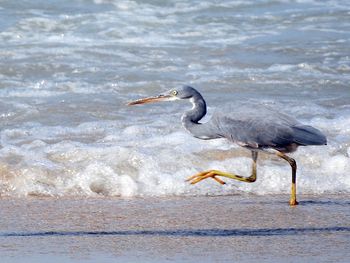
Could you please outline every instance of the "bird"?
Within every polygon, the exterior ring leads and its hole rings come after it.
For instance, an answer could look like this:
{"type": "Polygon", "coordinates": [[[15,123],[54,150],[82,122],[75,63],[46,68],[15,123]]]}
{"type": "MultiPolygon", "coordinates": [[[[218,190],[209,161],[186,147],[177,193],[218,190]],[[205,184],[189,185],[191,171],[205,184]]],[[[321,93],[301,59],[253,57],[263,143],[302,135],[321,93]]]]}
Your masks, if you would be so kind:
{"type": "Polygon", "coordinates": [[[198,173],[190,177],[186,181],[195,184],[210,177],[222,185],[226,183],[218,177],[223,177],[249,183],[255,182],[257,178],[257,161],[259,152],[263,152],[276,155],[289,163],[292,171],[291,190],[289,202],[289,206],[296,206],[298,203],[296,196],[296,177],[297,165],[296,161],[286,154],[295,152],[299,146],[318,145],[327,145],[327,138],[321,131],[309,125],[302,124],[293,117],[262,104],[245,101],[220,105],[214,112],[209,120],[205,123],[199,122],[207,114],[207,108],[206,103],[202,95],[195,88],[185,85],[167,91],[157,96],[144,98],[129,102],[127,106],[166,101],[187,100],[192,103],[192,108],[184,112],[181,118],[182,126],[196,138],[204,140],[223,138],[227,140],[251,151],[252,165],[250,176],[243,176],[218,170],[209,170],[198,173]]]}

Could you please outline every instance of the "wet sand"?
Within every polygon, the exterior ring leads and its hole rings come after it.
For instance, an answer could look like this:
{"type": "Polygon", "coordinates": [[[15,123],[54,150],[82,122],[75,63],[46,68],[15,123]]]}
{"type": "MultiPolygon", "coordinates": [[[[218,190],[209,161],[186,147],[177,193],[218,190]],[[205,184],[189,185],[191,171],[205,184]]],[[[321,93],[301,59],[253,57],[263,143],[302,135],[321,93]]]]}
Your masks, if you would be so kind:
{"type": "Polygon", "coordinates": [[[122,199],[116,198],[74,199],[37,198],[15,199],[0,199],[0,248],[1,262],[169,262],[336,262],[349,262],[350,254],[350,196],[346,195],[324,196],[299,196],[300,206],[292,208],[288,206],[288,196],[261,196],[245,195],[240,196],[145,198],[122,199]]]}

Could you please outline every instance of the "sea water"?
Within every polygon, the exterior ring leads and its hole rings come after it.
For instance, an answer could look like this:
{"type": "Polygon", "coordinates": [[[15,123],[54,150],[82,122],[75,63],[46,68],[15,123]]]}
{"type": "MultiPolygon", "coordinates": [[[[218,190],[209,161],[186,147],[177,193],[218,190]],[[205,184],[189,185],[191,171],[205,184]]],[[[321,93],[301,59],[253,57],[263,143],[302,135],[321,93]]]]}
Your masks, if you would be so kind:
{"type": "Polygon", "coordinates": [[[164,91],[185,84],[192,85],[202,93],[208,104],[208,119],[215,109],[226,103],[234,104],[239,101],[257,102],[271,106],[321,130],[328,138],[328,146],[301,147],[292,156],[298,162],[298,192],[303,194],[336,193],[350,193],[350,4],[346,1],[280,0],[246,1],[140,1],[95,0],[55,1],[0,1],[0,196],[138,196],[231,195],[245,192],[257,194],[275,194],[288,193],[291,179],[291,169],[286,161],[259,154],[257,183],[251,184],[226,180],[227,184],[222,186],[210,179],[193,186],[184,181],[187,177],[203,170],[214,169],[249,175],[251,160],[249,152],[223,139],[204,141],[194,138],[181,127],[181,114],[192,106],[187,102],[171,102],[128,107],[126,102],[143,97],[157,95],[164,91]]]}

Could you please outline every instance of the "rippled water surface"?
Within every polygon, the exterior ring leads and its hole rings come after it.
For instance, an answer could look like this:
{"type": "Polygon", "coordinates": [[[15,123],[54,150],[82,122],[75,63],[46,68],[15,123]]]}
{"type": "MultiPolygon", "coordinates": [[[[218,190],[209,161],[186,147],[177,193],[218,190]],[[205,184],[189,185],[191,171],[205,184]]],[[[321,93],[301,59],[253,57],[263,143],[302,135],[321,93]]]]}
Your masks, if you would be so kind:
{"type": "Polygon", "coordinates": [[[82,1],[0,1],[0,10],[0,196],[52,195],[57,196],[144,196],[226,194],[249,192],[259,194],[286,193],[289,189],[290,169],[286,163],[263,155],[259,161],[258,182],[248,185],[232,181],[223,187],[211,180],[194,187],[183,182],[186,177],[204,169],[215,168],[245,174],[250,171],[250,153],[223,140],[201,141],[190,136],[180,125],[181,113],[190,106],[183,102],[132,107],[124,106],[127,101],[144,96],[156,95],[165,90],[187,83],[199,89],[207,101],[210,114],[223,103],[254,100],[272,106],[322,130],[328,136],[329,146],[301,148],[294,154],[299,166],[299,193],[350,193],[350,86],[350,5],[345,1],[194,1],[118,1],[106,0],[82,1]]]}

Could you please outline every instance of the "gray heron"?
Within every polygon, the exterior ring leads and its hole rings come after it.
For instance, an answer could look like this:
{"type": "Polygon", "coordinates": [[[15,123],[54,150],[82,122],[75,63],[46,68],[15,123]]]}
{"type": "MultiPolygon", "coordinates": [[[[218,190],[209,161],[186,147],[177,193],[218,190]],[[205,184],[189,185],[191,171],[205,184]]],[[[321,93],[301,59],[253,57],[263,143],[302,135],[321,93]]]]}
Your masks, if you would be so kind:
{"type": "Polygon", "coordinates": [[[292,177],[291,192],[289,204],[293,206],[297,205],[296,194],[296,175],[297,165],[295,160],[286,154],[296,151],[299,146],[316,145],[327,145],[327,138],[317,129],[311,126],[302,124],[294,118],[263,105],[255,104],[243,103],[223,105],[216,109],[209,121],[205,123],[198,122],[206,115],[207,109],[205,100],[197,90],[189,86],[184,86],[179,88],[170,90],[158,96],[139,99],[128,103],[128,105],[133,105],[164,101],[189,100],[192,104],[192,108],[184,113],[181,120],[185,129],[191,133],[194,137],[205,140],[223,138],[228,140],[250,150],[252,158],[252,171],[250,176],[246,177],[217,170],[210,170],[198,173],[192,176],[187,179],[191,184],[195,184],[207,178],[212,178],[222,185],[226,183],[217,177],[219,176],[250,183],[255,182],[257,177],[257,164],[258,152],[261,151],[274,154],[285,160],[290,164],[292,171],[292,177]]]}

